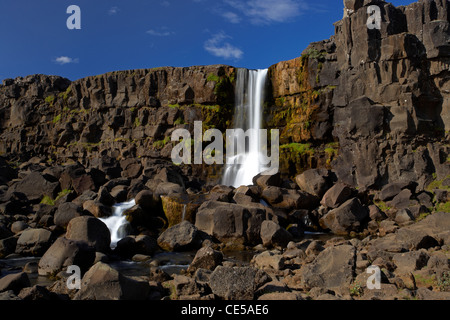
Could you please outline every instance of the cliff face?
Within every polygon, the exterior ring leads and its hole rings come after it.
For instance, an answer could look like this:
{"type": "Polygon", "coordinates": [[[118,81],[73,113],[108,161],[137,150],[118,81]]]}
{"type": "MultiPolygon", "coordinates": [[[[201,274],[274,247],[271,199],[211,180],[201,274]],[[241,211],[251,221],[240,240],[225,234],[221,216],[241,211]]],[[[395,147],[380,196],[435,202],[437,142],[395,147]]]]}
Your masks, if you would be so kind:
{"type": "Polygon", "coordinates": [[[297,155],[292,147],[308,143],[307,162],[312,165],[326,158],[340,180],[362,188],[379,187],[389,182],[404,180],[418,181],[420,189],[433,179],[433,173],[441,180],[449,174],[448,143],[450,126],[449,75],[450,50],[449,17],[449,1],[422,0],[407,6],[397,8],[383,1],[346,0],[344,18],[335,24],[335,34],[331,39],[311,44],[299,58],[271,66],[270,71],[273,88],[274,105],[267,113],[268,122],[275,126],[285,129],[284,141],[288,158],[305,158],[305,154],[297,155]],[[377,5],[381,10],[381,30],[369,29],[366,25],[368,17],[367,5],[377,5]],[[339,143],[337,159],[330,157],[332,142],[339,143]],[[284,118],[276,117],[281,108],[288,116],[284,118]],[[323,151],[328,144],[329,155],[323,151]]]}
{"type": "MultiPolygon", "coordinates": [[[[271,66],[269,72],[271,91],[265,109],[266,127],[281,129],[281,167],[284,177],[292,177],[308,168],[325,167],[333,170],[341,181],[362,188],[378,188],[387,183],[400,180],[417,181],[421,190],[434,178],[443,179],[449,175],[450,85],[449,3],[445,0],[422,0],[407,6],[397,8],[383,1],[344,0],[344,18],[335,24],[335,35],[329,39],[311,44],[298,58],[271,66]],[[381,10],[382,21],[380,30],[366,28],[368,5],[377,5],[381,10]]],[[[0,88],[0,154],[12,160],[24,161],[36,155],[49,163],[67,163],[78,161],[87,167],[97,167],[114,177],[119,176],[134,162],[139,162],[145,167],[156,159],[163,159],[170,164],[171,147],[170,136],[175,127],[193,129],[194,120],[204,120],[204,129],[215,127],[224,130],[231,126],[233,115],[235,68],[219,65],[215,66],[180,68],[161,68],[108,73],[71,82],[59,77],[38,75],[4,81],[0,88]]],[[[218,182],[221,167],[186,166],[181,169],[187,175],[218,182]]]]}
{"type": "MultiPolygon", "coordinates": [[[[162,68],[117,72],[81,79],[73,82],[59,77],[38,75],[12,80],[6,80],[0,88],[0,111],[1,115],[0,132],[0,153],[20,162],[35,156],[42,157],[46,162],[68,163],[78,161],[86,167],[95,167],[116,173],[126,169],[127,164],[121,164],[125,160],[131,158],[139,159],[145,165],[146,160],[158,158],[170,160],[171,149],[170,136],[175,127],[193,130],[194,121],[203,119],[205,127],[214,127],[225,129],[231,122],[234,101],[233,86],[234,68],[219,65],[214,66],[182,68],[162,68]]],[[[217,174],[210,170],[203,174],[217,174]]],[[[196,168],[201,174],[202,168],[196,168]]]]}

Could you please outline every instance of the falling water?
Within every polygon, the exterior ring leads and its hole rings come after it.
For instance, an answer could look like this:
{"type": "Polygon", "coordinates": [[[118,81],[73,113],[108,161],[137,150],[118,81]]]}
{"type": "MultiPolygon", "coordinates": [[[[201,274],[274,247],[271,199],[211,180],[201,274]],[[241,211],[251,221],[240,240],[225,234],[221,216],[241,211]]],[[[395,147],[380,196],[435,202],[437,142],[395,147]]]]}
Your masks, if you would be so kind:
{"type": "Polygon", "coordinates": [[[116,247],[118,241],[119,241],[127,235],[126,228],[128,224],[126,217],[122,214],[126,211],[136,205],[134,198],[133,200],[123,203],[117,204],[113,206],[113,213],[110,217],[99,219],[104,222],[108,228],[111,234],[111,246],[112,248],[116,247]]]}
{"type": "MultiPolygon", "coordinates": [[[[256,70],[238,69],[235,96],[235,113],[234,128],[246,131],[249,129],[260,130],[262,123],[262,116],[265,93],[265,89],[268,69],[256,70]]],[[[229,160],[234,161],[234,164],[228,164],[225,170],[222,182],[223,184],[238,187],[242,185],[251,185],[253,177],[265,170],[261,162],[260,138],[258,133],[249,139],[248,145],[244,153],[238,154],[229,160]]]]}

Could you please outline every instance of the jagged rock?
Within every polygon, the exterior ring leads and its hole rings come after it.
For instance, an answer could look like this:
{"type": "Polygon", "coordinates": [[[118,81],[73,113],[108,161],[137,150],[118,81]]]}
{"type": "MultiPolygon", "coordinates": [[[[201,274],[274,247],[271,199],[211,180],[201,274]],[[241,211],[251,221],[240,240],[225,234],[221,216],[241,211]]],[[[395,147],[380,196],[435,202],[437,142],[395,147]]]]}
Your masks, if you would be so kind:
{"type": "Polygon", "coordinates": [[[195,226],[202,231],[224,243],[231,242],[243,244],[247,242],[253,243],[260,241],[259,234],[262,222],[265,218],[266,212],[262,208],[256,207],[250,207],[246,208],[240,205],[215,201],[208,201],[201,205],[197,212],[195,226]]]}
{"type": "Polygon", "coordinates": [[[188,269],[189,272],[194,272],[199,269],[204,269],[214,271],[215,268],[221,264],[223,260],[223,256],[222,252],[215,250],[209,246],[206,246],[198,250],[193,260],[188,269]]]}
{"type": "Polygon", "coordinates": [[[360,230],[365,220],[369,217],[369,213],[367,208],[362,205],[359,199],[354,198],[347,201],[338,208],[330,211],[325,216],[320,219],[320,223],[322,227],[326,229],[330,229],[333,233],[340,234],[347,234],[352,231],[356,232],[360,230]]]}
{"type": "Polygon", "coordinates": [[[87,211],[97,218],[104,218],[108,217],[112,215],[112,212],[111,207],[109,207],[105,205],[98,201],[92,200],[88,200],[83,203],[83,210],[87,211]]]}
{"type": "Polygon", "coordinates": [[[261,229],[261,238],[264,246],[267,247],[282,247],[282,248],[286,247],[289,242],[293,239],[292,235],[278,224],[273,221],[267,220],[262,222],[261,229]]]}
{"type": "Polygon", "coordinates": [[[322,199],[321,204],[325,206],[326,207],[331,208],[333,209],[338,207],[350,198],[352,194],[352,190],[349,187],[342,183],[337,183],[325,193],[322,199]]]}
{"type": "Polygon", "coordinates": [[[184,221],[179,224],[172,227],[163,232],[157,239],[159,245],[163,250],[170,251],[178,251],[189,250],[200,246],[201,242],[200,235],[196,226],[191,223],[187,221],[184,221]]]}
{"type": "Polygon", "coordinates": [[[330,181],[329,174],[328,170],[318,169],[312,169],[304,172],[296,177],[296,181],[301,190],[305,191],[320,198],[322,198],[326,191],[332,186],[330,181]]]}
{"type": "Polygon", "coordinates": [[[253,268],[247,267],[232,267],[234,268],[218,266],[210,276],[210,286],[213,293],[223,299],[228,300],[253,300],[256,288],[256,272],[253,268]]]}
{"type": "Polygon", "coordinates": [[[308,288],[320,287],[321,288],[337,288],[343,286],[348,286],[353,281],[355,260],[356,258],[355,247],[348,245],[340,245],[342,246],[331,247],[327,248],[319,254],[315,260],[310,264],[305,265],[301,270],[303,285],[308,288]]]}

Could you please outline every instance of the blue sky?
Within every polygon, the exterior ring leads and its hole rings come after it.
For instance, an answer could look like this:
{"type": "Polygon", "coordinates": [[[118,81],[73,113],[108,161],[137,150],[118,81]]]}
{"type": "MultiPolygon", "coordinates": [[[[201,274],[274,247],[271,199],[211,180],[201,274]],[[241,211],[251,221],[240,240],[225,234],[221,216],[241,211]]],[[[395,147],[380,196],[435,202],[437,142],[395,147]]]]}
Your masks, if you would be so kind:
{"type": "MultiPolygon", "coordinates": [[[[125,0],[0,0],[0,80],[39,73],[66,77],[73,80],[110,71],[167,66],[182,66],[224,64],[255,69],[268,67],[278,62],[298,57],[310,42],[328,39],[334,32],[333,23],[341,19],[343,14],[343,0],[125,0]],[[66,12],[69,5],[78,5],[81,10],[81,30],[69,30],[65,24],[69,16],[66,12]]],[[[390,2],[396,5],[406,5],[415,1],[398,0],[390,2]]]]}

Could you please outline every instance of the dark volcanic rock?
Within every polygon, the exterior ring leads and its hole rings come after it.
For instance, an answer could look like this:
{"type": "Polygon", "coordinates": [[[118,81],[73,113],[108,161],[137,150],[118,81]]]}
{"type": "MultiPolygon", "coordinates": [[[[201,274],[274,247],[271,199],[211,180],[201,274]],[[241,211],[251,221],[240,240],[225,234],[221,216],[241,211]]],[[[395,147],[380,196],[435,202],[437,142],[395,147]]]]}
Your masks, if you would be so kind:
{"type": "Polygon", "coordinates": [[[337,209],[333,209],[320,219],[320,223],[322,227],[326,229],[330,229],[333,233],[340,234],[347,234],[352,231],[356,232],[360,230],[363,224],[369,217],[369,212],[368,208],[362,205],[359,199],[354,198],[347,201],[337,209]]]}

